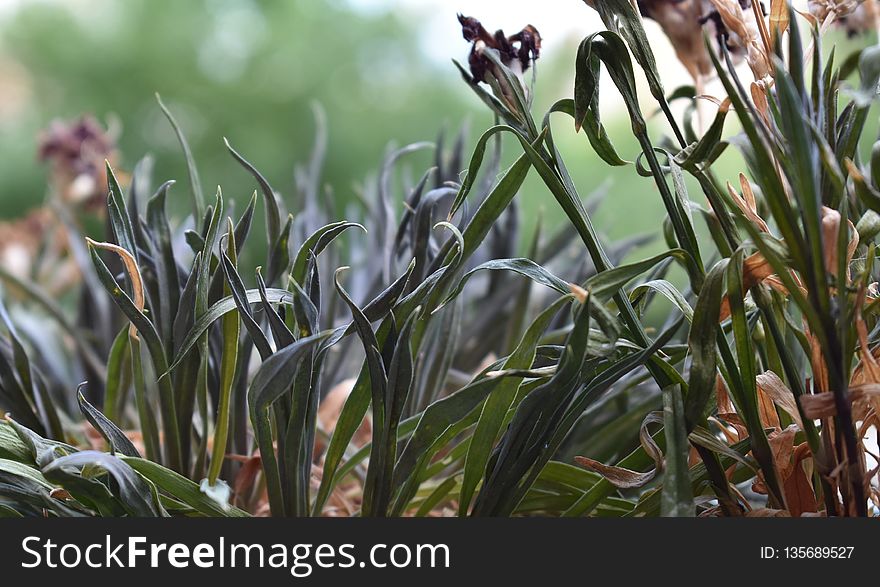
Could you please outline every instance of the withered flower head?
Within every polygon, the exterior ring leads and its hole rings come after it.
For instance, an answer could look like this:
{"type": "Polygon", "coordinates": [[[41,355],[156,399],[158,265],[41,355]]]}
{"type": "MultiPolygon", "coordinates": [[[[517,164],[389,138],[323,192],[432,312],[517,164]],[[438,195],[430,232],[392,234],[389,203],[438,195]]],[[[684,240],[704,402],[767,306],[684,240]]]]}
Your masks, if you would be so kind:
{"type": "Polygon", "coordinates": [[[113,163],[117,156],[115,142],[110,133],[103,128],[93,116],[84,115],[71,122],[56,120],[51,123],[49,128],[42,133],[39,140],[38,155],[39,159],[49,163],[51,167],[51,182],[63,200],[69,203],[84,204],[89,207],[102,207],[104,202],[106,181],[105,160],[113,163]]]}
{"type": "Polygon", "coordinates": [[[709,75],[712,69],[711,62],[703,42],[702,21],[706,7],[704,0],[640,0],[637,4],[643,17],[655,20],[669,39],[680,61],[695,80],[699,77],[709,75]]]}
{"type": "MultiPolygon", "coordinates": [[[[487,47],[498,51],[501,62],[519,76],[528,69],[532,61],[539,57],[541,45],[541,37],[537,30],[532,25],[528,25],[519,32],[507,37],[501,29],[497,30],[494,34],[490,34],[477,19],[459,14],[458,19],[462,27],[462,33],[465,40],[472,43],[469,61],[470,70],[475,82],[486,82],[486,73],[493,73],[494,65],[483,53],[487,47]]],[[[495,74],[496,79],[501,77],[495,74]]]]}
{"type": "Polygon", "coordinates": [[[751,69],[756,80],[762,80],[772,75],[769,54],[769,47],[765,46],[763,34],[769,39],[764,18],[767,13],[762,2],[754,4],[752,0],[710,0],[710,9],[706,11],[703,22],[711,28],[719,42],[723,42],[735,60],[745,60],[751,69]]]}
{"type": "Polygon", "coordinates": [[[810,12],[816,17],[820,24],[833,24],[844,29],[849,37],[867,33],[880,28],[880,7],[877,0],[810,0],[809,5],[810,12]]]}
{"type": "MultiPolygon", "coordinates": [[[[696,81],[711,74],[711,61],[703,42],[704,29],[720,43],[723,42],[735,60],[747,59],[758,80],[770,74],[769,62],[761,43],[760,26],[764,23],[758,23],[752,5],[752,0],[638,0],[635,4],[642,16],[656,21],[669,39],[679,59],[696,81]]],[[[764,14],[763,4],[757,3],[759,13],[764,14]]],[[[595,1],[585,0],[586,4],[595,8],[595,1]]]]}

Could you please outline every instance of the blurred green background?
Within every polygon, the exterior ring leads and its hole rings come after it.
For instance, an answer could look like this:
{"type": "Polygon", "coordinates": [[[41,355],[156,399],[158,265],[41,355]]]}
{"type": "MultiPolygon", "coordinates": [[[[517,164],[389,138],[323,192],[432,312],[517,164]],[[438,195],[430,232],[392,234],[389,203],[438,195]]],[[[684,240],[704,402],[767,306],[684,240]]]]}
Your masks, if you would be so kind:
{"type": "MultiPolygon", "coordinates": [[[[217,185],[234,198],[246,197],[256,186],[223,149],[224,135],[263,172],[278,190],[290,197],[295,188],[294,165],[306,163],[314,144],[313,103],[318,102],[327,113],[329,138],[324,178],[338,204],[350,200],[361,182],[378,166],[389,145],[434,139],[444,127],[450,135],[468,123],[471,144],[494,120],[460,79],[450,59],[466,60],[468,45],[461,37],[454,15],[473,6],[489,29],[503,27],[512,32],[530,21],[544,33],[544,52],[538,63],[536,114],[571,92],[574,56],[579,38],[597,28],[595,14],[580,2],[557,0],[559,10],[534,7],[534,3],[495,1],[449,3],[348,0],[265,1],[235,0],[5,1],[0,6],[0,218],[16,218],[45,199],[47,169],[36,158],[36,137],[54,118],[69,119],[90,112],[105,124],[120,126],[121,168],[129,170],[147,152],[156,157],[154,180],[176,179],[177,211],[187,211],[186,170],[175,136],[155,103],[154,92],[160,93],[188,135],[207,194],[217,185]]],[[[559,115],[556,132],[584,196],[611,177],[617,189],[598,215],[599,229],[618,235],[657,230],[660,205],[647,180],[636,177],[631,168],[609,169],[591,153],[584,136],[575,136],[569,122],[559,115]]],[[[521,200],[525,209],[524,240],[539,208],[551,219],[560,218],[553,200],[536,178],[530,178],[521,200]]],[[[609,125],[621,151],[630,156],[636,151],[621,117],[609,116],[609,125]]],[[[431,163],[428,154],[410,159],[416,175],[431,163]]],[[[517,146],[509,143],[505,158],[509,163],[517,146]]]]}
{"type": "Polygon", "coordinates": [[[291,192],[295,162],[307,160],[315,137],[310,102],[319,102],[328,113],[331,151],[326,161],[326,180],[344,193],[381,159],[385,143],[432,139],[446,120],[456,124],[468,111],[468,99],[452,84],[435,82],[436,73],[414,49],[416,32],[386,14],[365,15],[327,1],[284,2],[133,0],[122,2],[25,2],[3,20],[0,35],[0,74],[13,89],[2,93],[4,115],[0,164],[1,185],[0,216],[17,216],[44,196],[45,171],[35,157],[35,135],[55,117],[68,119],[89,111],[106,123],[116,121],[121,125],[120,147],[127,170],[147,151],[156,157],[156,178],[185,180],[185,168],[175,137],[156,104],[154,93],[159,92],[184,128],[193,149],[207,192],[219,184],[233,197],[251,189],[251,183],[224,150],[221,138],[225,136],[272,180],[277,190],[291,192]]]}
{"type": "MultiPolygon", "coordinates": [[[[319,103],[327,114],[329,137],[324,178],[339,211],[353,198],[358,187],[380,163],[389,145],[434,139],[443,128],[452,135],[465,123],[470,127],[469,148],[493,118],[460,79],[450,59],[466,60],[468,49],[455,18],[458,10],[479,17],[491,31],[502,26],[509,33],[533,23],[544,37],[535,104],[537,119],[555,100],[571,96],[574,58],[580,38],[600,28],[597,16],[580,0],[549,0],[540,4],[523,0],[125,0],[0,0],[0,220],[18,217],[45,200],[47,168],[36,157],[36,136],[56,118],[69,119],[90,112],[105,124],[118,125],[122,169],[129,170],[148,152],[156,158],[154,180],[176,179],[176,211],[188,212],[185,164],[173,132],[157,106],[153,93],[159,92],[182,125],[193,149],[207,195],[219,184],[227,195],[240,200],[254,190],[253,180],[230,158],[221,141],[225,135],[291,201],[295,188],[295,165],[307,163],[314,143],[313,103],[319,103]]],[[[639,177],[631,166],[610,169],[593,154],[584,136],[575,135],[569,118],[554,115],[554,134],[583,196],[611,181],[609,195],[594,218],[599,231],[613,238],[660,232],[663,209],[651,179],[639,177]]],[[[638,152],[615,90],[607,85],[602,90],[605,123],[622,156],[632,161],[638,152]]],[[[532,173],[520,197],[524,212],[523,243],[541,208],[549,226],[562,218],[552,197],[532,173]]],[[[669,91],[689,80],[654,22],[646,22],[669,91]]],[[[742,164],[736,155],[726,155],[720,166],[721,178],[734,180],[742,164]]],[[[416,178],[431,162],[429,153],[409,158],[416,178]]],[[[509,163],[520,147],[508,142],[505,159],[509,163]]],[[[646,113],[655,111],[646,90],[641,92],[646,113]]],[[[693,201],[704,202],[698,189],[691,190],[693,201]]]]}

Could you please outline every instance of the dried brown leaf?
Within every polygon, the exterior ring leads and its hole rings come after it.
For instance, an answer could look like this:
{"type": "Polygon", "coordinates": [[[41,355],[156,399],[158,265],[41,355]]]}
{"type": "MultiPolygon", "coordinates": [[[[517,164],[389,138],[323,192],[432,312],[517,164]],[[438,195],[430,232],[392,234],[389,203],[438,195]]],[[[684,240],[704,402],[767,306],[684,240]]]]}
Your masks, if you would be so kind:
{"type": "Polygon", "coordinates": [[[829,391],[815,394],[801,396],[800,403],[802,409],[806,417],[813,420],[833,417],[836,413],[833,394],[829,391]]]}
{"type": "MultiPolygon", "coordinates": [[[[764,281],[773,275],[773,268],[763,255],[759,252],[746,257],[743,262],[743,291],[742,295],[744,298],[749,289],[764,281]]],[[[730,315],[729,296],[724,296],[719,314],[719,322],[727,319],[730,315]]]]}
{"type": "Polygon", "coordinates": [[[799,517],[806,513],[815,513],[818,509],[818,503],[809,476],[803,467],[812,455],[806,443],[802,443],[795,449],[792,466],[789,476],[783,480],[783,490],[785,494],[787,505],[792,517],[799,517]]]}
{"type": "Polygon", "coordinates": [[[829,390],[827,368],[821,346],[817,338],[813,335],[807,326],[804,331],[810,347],[810,356],[814,387],[817,393],[825,392],[829,390]]]}
{"type": "Polygon", "coordinates": [[[653,439],[648,427],[653,423],[662,423],[663,419],[662,413],[652,412],[647,415],[641,425],[639,435],[641,444],[646,453],[654,462],[654,468],[646,472],[633,471],[625,468],[607,465],[587,457],[577,456],[573,459],[578,464],[601,475],[613,485],[619,488],[634,488],[641,487],[653,479],[663,466],[663,453],[653,439]]]}
{"type": "Polygon", "coordinates": [[[769,23],[769,27],[771,35],[771,40],[777,32],[780,37],[788,29],[789,23],[789,13],[787,0],[771,0],[770,6],[769,23]]]}
{"type": "MultiPolygon", "coordinates": [[[[131,252],[115,244],[106,242],[98,242],[86,237],[86,241],[93,247],[109,251],[114,253],[120,258],[123,263],[131,282],[134,306],[142,313],[145,307],[145,299],[143,282],[139,268],[135,259],[131,252]]],[[[129,335],[133,338],[138,338],[137,329],[132,322],[129,329],[129,335]]]]}
{"type": "MultiPolygon", "coordinates": [[[[823,206],[821,212],[821,219],[824,248],[824,262],[826,270],[836,277],[838,273],[838,234],[840,230],[841,214],[836,210],[823,206]]],[[[852,235],[848,242],[846,258],[846,279],[850,281],[850,274],[849,265],[859,242],[858,233],[851,221],[847,221],[849,233],[852,235]]]]}
{"type": "Polygon", "coordinates": [[[781,423],[772,397],[759,386],[757,391],[758,399],[758,403],[759,417],[762,424],[765,428],[772,428],[775,430],[781,430],[781,423]]]}
{"type": "Polygon", "coordinates": [[[757,212],[757,202],[752,188],[748,180],[744,174],[740,173],[739,178],[742,195],[736,191],[728,181],[727,185],[728,191],[731,197],[743,213],[760,231],[770,233],[769,228],[765,221],[757,212]]]}
{"type": "Polygon", "coordinates": [[[777,374],[772,371],[767,371],[758,375],[756,379],[757,384],[760,394],[765,395],[771,398],[774,404],[786,412],[795,422],[800,429],[803,430],[803,423],[799,414],[793,392],[787,387],[777,374]]]}
{"type": "MultiPolygon", "coordinates": [[[[792,459],[794,452],[794,440],[797,430],[796,426],[792,425],[783,430],[771,433],[768,437],[774,464],[777,473],[778,479],[782,482],[790,476],[792,468],[792,459]]],[[[761,470],[757,475],[753,483],[752,488],[756,493],[766,494],[767,490],[763,473],[761,470]]]]}
{"type": "Polygon", "coordinates": [[[581,304],[585,303],[588,293],[585,289],[574,283],[570,283],[569,287],[572,294],[581,304]]]}
{"type": "Polygon", "coordinates": [[[574,459],[576,463],[603,476],[608,481],[616,487],[624,489],[641,487],[653,479],[657,472],[656,468],[644,473],[630,470],[622,467],[610,466],[589,458],[577,455],[574,459]]]}

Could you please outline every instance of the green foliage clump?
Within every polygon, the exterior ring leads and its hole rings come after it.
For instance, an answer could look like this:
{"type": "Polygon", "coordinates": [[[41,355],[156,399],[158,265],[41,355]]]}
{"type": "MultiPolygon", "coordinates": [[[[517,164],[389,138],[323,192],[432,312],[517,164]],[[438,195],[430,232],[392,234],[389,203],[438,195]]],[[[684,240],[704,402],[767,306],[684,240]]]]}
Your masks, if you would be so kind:
{"type": "Polygon", "coordinates": [[[838,64],[821,53],[822,36],[814,26],[806,53],[794,12],[757,40],[747,56],[755,82],[746,82],[736,68],[724,29],[705,48],[727,97],[704,132],[676,119],[667,101],[695,96],[685,88],[667,97],[639,15],[627,0],[598,4],[607,29],[584,38],[576,55],[574,97],[557,101],[539,123],[533,116],[527,70],[539,53],[540,39],[532,26],[513,36],[489,35],[476,20],[459,17],[473,49],[461,76],[500,121],[480,137],[462,176],[463,146],[434,145],[435,164],[414,181],[396,178],[400,160],[433,145],[418,143],[389,154],[360,206],[346,208],[344,221],[318,197],[320,155],[304,179],[310,196],[293,207],[243,155],[226,143],[230,154],[259,188],[236,215],[221,191],[206,199],[183,132],[165,108],[187,154],[191,218],[177,225],[165,213],[170,181],[147,196],[144,169],[135,172],[126,195],[108,165],[107,234],[81,249],[83,315],[73,320],[33,282],[3,271],[7,288],[33,298],[2,314],[6,335],[0,347],[0,399],[11,414],[0,426],[0,511],[7,515],[429,515],[511,516],[870,515],[877,498],[876,471],[869,467],[868,429],[878,428],[877,294],[873,265],[880,192],[875,151],[860,155],[859,144],[880,80],[879,49],[867,48],[838,64]],[[583,200],[553,139],[552,120],[560,116],[586,134],[593,149],[608,165],[625,166],[601,121],[598,97],[601,76],[608,74],[625,105],[641,154],[633,166],[652,181],[664,209],[665,249],[633,263],[621,260],[639,241],[603,243],[591,223],[595,201],[583,200]],[[546,239],[539,228],[525,257],[517,256],[518,194],[532,169],[569,221],[546,239]],[[13,318],[39,312],[53,317],[69,342],[65,356],[49,353],[13,318]],[[672,136],[652,137],[637,94],[633,61],[644,73],[672,136]],[[740,149],[746,165],[737,189],[718,180],[712,165],[730,145],[740,149]],[[500,136],[515,138],[518,158],[500,174],[500,136]],[[246,251],[259,233],[263,265],[248,264],[246,251]],[[646,327],[645,313],[660,306],[665,317],[660,328],[646,327]],[[706,205],[691,200],[686,175],[701,188],[706,205]],[[70,372],[90,380],[72,399],[70,372]],[[725,136],[725,121],[734,113],[742,133],[725,136]],[[258,198],[265,212],[265,230],[254,225],[258,198]],[[675,267],[685,275],[683,287],[668,275],[675,267]],[[858,70],[859,87],[844,85],[858,70]]]}

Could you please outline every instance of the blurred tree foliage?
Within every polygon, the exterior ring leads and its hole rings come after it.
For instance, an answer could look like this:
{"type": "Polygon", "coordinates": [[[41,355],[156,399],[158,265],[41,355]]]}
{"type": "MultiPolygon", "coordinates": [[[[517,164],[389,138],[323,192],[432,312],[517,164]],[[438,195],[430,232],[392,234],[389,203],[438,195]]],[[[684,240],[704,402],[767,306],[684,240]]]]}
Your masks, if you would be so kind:
{"type": "MultiPolygon", "coordinates": [[[[355,11],[343,0],[58,0],[24,3],[0,25],[0,218],[15,217],[43,201],[46,171],[36,157],[36,135],[54,119],[93,113],[104,122],[118,121],[123,169],[131,170],[139,158],[150,152],[156,159],[154,181],[178,180],[171,202],[181,214],[188,212],[188,184],[184,160],[173,132],[155,102],[158,91],[184,129],[195,154],[205,193],[210,197],[218,184],[229,198],[242,202],[256,186],[222,146],[224,135],[290,200],[295,196],[295,166],[307,164],[314,145],[316,127],[311,105],[317,101],[326,110],[329,135],[323,182],[332,188],[340,218],[343,203],[352,199],[358,185],[379,166],[390,141],[398,145],[435,138],[442,128],[455,135],[463,122],[470,121],[470,146],[493,121],[450,63],[438,65],[419,49],[420,21],[411,14],[385,10],[355,11]]],[[[563,115],[553,117],[557,146],[576,161],[570,170],[584,198],[602,185],[610,195],[594,217],[599,231],[616,239],[634,233],[660,233],[655,216],[663,210],[659,199],[648,196],[652,180],[602,163],[563,115]]],[[[557,99],[571,95],[571,61],[579,36],[544,40],[561,47],[555,54],[544,53],[537,66],[535,113],[544,113],[557,99]]],[[[524,186],[521,240],[524,247],[539,214],[551,230],[563,217],[538,177],[531,173],[524,186]]],[[[639,149],[620,110],[609,108],[604,121],[619,151],[633,161],[639,149]]],[[[466,60],[467,44],[456,34],[442,50],[452,58],[466,60]]],[[[410,160],[416,178],[432,161],[425,152],[410,160]]],[[[514,139],[506,138],[505,163],[520,149],[514,139]]],[[[455,6],[449,6],[449,19],[455,19],[455,6]]],[[[540,29],[540,11],[536,10],[535,23],[540,29]]]]}
{"type": "MultiPolygon", "coordinates": [[[[460,86],[451,67],[443,73],[416,50],[418,27],[395,13],[356,13],[339,2],[315,0],[287,1],[201,0],[128,0],[124,2],[28,3],[0,23],[0,88],[6,88],[0,115],[0,217],[16,216],[39,202],[45,193],[45,172],[35,156],[36,134],[54,118],[71,118],[90,111],[105,122],[115,120],[121,125],[120,146],[128,170],[148,151],[156,157],[157,180],[178,179],[176,198],[183,209],[187,188],[184,162],[172,131],[155,103],[154,92],[159,92],[188,134],[208,194],[219,184],[227,194],[239,199],[253,188],[252,181],[228,155],[221,140],[224,136],[261,169],[275,187],[289,196],[294,190],[294,164],[307,162],[314,144],[315,126],[311,103],[318,102],[328,111],[329,147],[324,178],[343,197],[351,197],[352,186],[378,165],[390,140],[402,143],[433,138],[445,123],[454,131],[467,113],[480,107],[460,86]]],[[[456,39],[450,41],[450,56],[462,53],[456,39]]]]}

